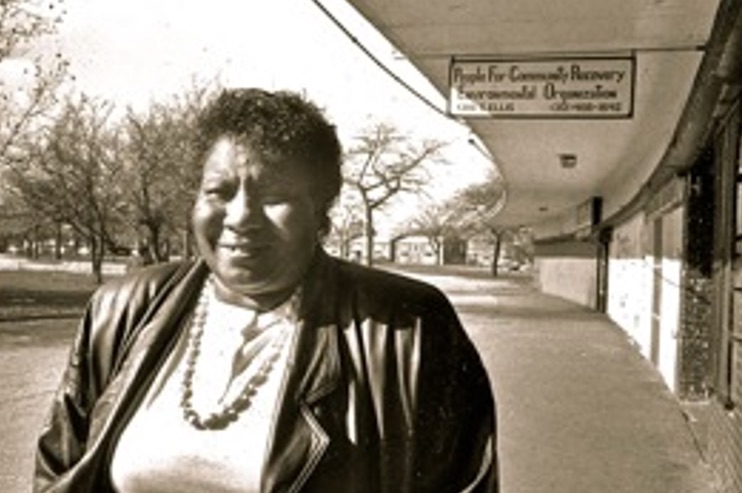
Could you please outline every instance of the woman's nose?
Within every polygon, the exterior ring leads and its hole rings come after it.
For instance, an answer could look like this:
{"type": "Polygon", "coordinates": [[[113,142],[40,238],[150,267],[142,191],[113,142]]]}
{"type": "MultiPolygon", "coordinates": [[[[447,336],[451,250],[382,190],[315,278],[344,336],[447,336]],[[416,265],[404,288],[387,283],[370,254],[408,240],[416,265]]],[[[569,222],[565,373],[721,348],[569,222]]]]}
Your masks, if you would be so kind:
{"type": "Polygon", "coordinates": [[[242,229],[246,228],[257,227],[262,224],[263,214],[262,207],[257,199],[246,191],[241,189],[232,198],[227,204],[225,218],[225,225],[235,229],[242,229]]]}

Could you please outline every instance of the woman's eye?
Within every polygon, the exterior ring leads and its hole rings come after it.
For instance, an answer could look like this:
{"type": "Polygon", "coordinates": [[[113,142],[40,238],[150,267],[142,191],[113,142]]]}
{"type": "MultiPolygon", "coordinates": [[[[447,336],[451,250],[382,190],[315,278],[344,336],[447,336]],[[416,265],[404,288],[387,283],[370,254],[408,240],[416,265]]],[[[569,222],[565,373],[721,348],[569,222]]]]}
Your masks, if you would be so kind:
{"type": "Polygon", "coordinates": [[[204,193],[208,196],[223,198],[227,198],[233,193],[231,187],[224,185],[217,185],[211,186],[204,187],[204,193]]]}

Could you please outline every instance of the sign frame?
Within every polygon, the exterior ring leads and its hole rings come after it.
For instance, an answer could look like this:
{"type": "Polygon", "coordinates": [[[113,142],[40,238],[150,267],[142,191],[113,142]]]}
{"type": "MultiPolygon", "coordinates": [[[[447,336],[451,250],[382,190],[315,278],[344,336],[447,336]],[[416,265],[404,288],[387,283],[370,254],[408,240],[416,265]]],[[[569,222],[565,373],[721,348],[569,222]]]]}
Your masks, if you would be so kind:
{"type": "MultiPolygon", "coordinates": [[[[449,64],[449,93],[447,99],[447,113],[454,118],[487,119],[590,120],[613,120],[633,118],[635,109],[636,67],[636,56],[633,52],[629,54],[613,55],[518,57],[513,56],[489,57],[451,57],[449,64]],[[505,66],[505,71],[494,71],[497,78],[504,79],[518,64],[533,66],[541,65],[553,68],[555,72],[539,74],[545,78],[554,76],[554,80],[519,82],[522,99],[535,99],[540,104],[550,104],[562,109],[550,109],[539,111],[519,111],[515,99],[504,99],[497,103],[499,111],[489,111],[478,106],[478,102],[466,101],[463,97],[455,98],[462,86],[456,87],[456,76],[462,76],[461,72],[455,73],[456,69],[467,65],[477,67],[476,74],[468,74],[471,84],[480,84],[477,92],[491,91],[500,95],[503,90],[489,79],[490,67],[505,66]],[[600,97],[590,98],[584,102],[580,101],[574,104],[576,110],[572,110],[567,102],[558,99],[564,93],[554,90],[553,102],[545,101],[545,96],[538,96],[538,91],[545,91],[546,85],[560,83],[564,88],[571,79],[573,70],[579,70],[580,64],[587,65],[592,64],[621,64],[628,73],[617,84],[624,83],[620,88],[603,86],[604,80],[593,84],[593,94],[603,95],[607,98],[616,93],[615,101],[600,101],[600,97]],[[455,109],[456,102],[471,105],[475,110],[470,112],[455,109]],[[617,111],[602,111],[598,108],[614,108],[617,102],[621,109],[617,111]],[[557,75],[566,76],[568,80],[562,81],[555,79],[557,75]],[[487,66],[487,70],[482,73],[482,66],[487,66]]],[[[570,94],[578,94],[592,89],[577,86],[570,94]]],[[[509,80],[510,87],[501,94],[513,93],[513,88],[516,84],[509,80]]],[[[606,77],[609,71],[605,70],[606,77]]]]}

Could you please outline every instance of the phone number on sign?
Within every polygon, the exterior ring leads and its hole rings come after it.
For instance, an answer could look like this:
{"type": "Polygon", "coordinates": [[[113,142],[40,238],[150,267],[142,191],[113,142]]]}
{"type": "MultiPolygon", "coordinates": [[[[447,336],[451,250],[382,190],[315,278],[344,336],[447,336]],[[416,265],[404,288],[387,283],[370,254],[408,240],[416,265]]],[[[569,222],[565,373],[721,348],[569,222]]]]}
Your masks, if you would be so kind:
{"type": "Polygon", "coordinates": [[[622,103],[618,102],[603,102],[599,103],[591,102],[574,102],[572,103],[558,102],[549,105],[549,109],[556,112],[580,112],[587,113],[591,112],[610,113],[617,113],[621,112],[623,108],[622,103]]]}

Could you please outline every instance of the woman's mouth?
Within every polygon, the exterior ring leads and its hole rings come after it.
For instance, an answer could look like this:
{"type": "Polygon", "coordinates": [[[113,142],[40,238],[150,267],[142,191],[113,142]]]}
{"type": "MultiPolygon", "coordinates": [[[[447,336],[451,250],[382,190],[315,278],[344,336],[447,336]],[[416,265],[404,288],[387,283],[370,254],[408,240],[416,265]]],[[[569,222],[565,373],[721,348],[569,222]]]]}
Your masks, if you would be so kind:
{"type": "Polygon", "coordinates": [[[226,250],[229,254],[246,257],[253,257],[258,255],[268,249],[268,245],[263,244],[245,243],[224,243],[219,245],[220,249],[226,250]]]}

